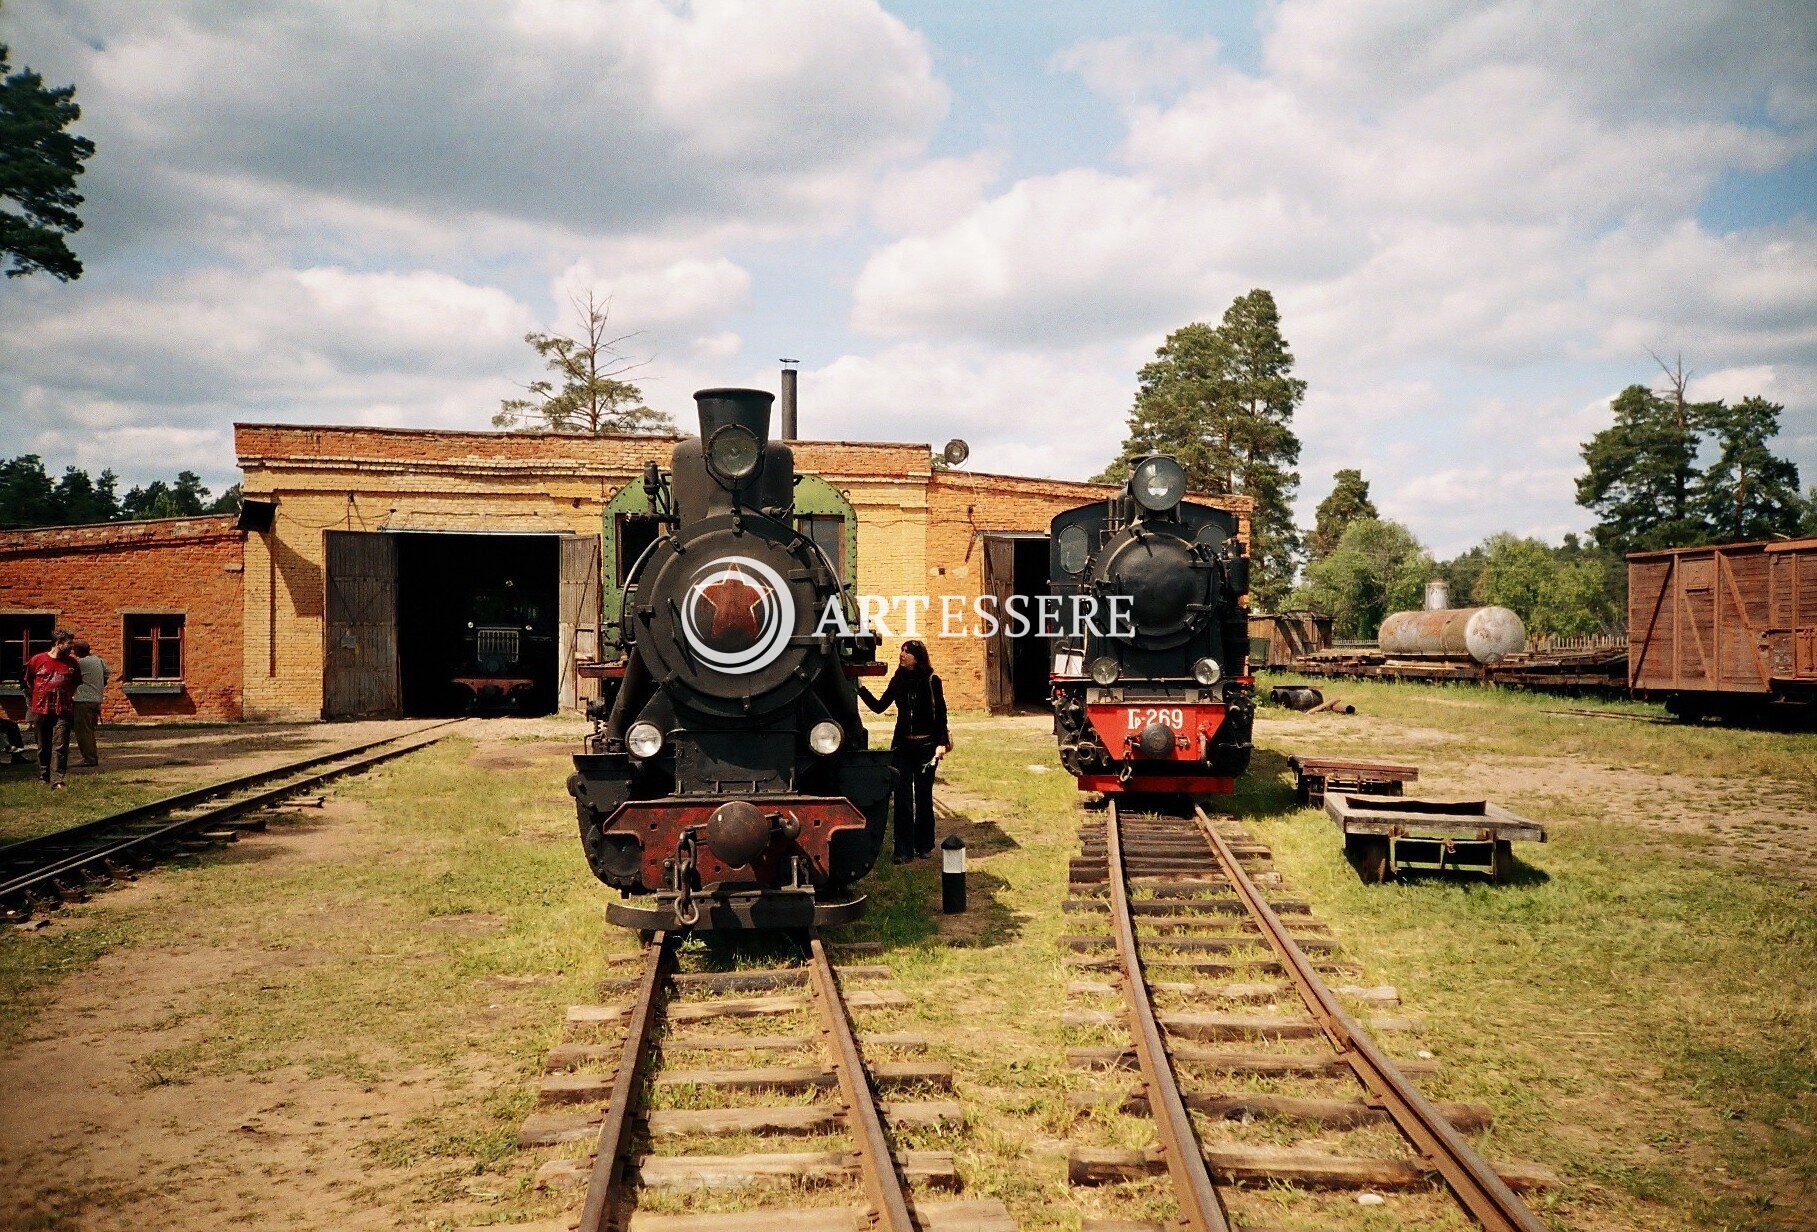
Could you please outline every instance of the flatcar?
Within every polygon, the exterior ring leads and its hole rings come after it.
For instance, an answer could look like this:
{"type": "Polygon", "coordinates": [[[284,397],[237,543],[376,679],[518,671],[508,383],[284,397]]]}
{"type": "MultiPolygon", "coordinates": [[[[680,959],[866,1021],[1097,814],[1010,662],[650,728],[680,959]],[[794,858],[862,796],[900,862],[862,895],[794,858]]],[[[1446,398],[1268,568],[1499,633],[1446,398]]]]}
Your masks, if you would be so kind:
{"type": "Polygon", "coordinates": [[[623,653],[606,674],[604,696],[588,707],[594,722],[569,778],[583,849],[594,876],[624,896],[607,907],[610,920],[637,929],[796,928],[845,922],[863,913],[864,896],[854,887],[872,868],[882,847],[893,783],[888,751],[871,749],[859,714],[854,677],[881,673],[873,639],[822,621],[828,603],[847,605],[847,629],[857,627],[838,565],[795,511],[798,479],[789,445],[769,439],[772,394],[751,389],[711,389],[696,393],[701,435],[676,444],[668,470],[650,465],[642,481],[648,539],[627,568],[614,643],[623,653]]]}
{"type": "Polygon", "coordinates": [[[1138,460],[1123,488],[1106,500],[1076,507],[1053,518],[1050,529],[1050,592],[1059,599],[1060,626],[1050,680],[1054,727],[1062,762],[1083,790],[1109,794],[1196,795],[1230,792],[1250,761],[1254,702],[1247,660],[1248,559],[1234,514],[1186,499],[1186,472],[1174,458],[1158,454],[1138,460]]]}

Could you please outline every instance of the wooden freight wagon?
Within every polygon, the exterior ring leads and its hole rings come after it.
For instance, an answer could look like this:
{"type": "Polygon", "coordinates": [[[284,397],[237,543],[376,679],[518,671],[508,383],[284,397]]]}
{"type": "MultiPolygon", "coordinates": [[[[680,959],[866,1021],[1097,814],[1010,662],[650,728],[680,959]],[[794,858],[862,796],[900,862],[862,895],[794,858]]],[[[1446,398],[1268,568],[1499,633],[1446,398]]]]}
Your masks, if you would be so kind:
{"type": "Polygon", "coordinates": [[[1670,711],[1683,718],[1788,711],[1817,712],[1817,537],[1791,541],[1742,543],[1629,554],[1629,686],[1636,696],[1663,700],[1670,711]]]}

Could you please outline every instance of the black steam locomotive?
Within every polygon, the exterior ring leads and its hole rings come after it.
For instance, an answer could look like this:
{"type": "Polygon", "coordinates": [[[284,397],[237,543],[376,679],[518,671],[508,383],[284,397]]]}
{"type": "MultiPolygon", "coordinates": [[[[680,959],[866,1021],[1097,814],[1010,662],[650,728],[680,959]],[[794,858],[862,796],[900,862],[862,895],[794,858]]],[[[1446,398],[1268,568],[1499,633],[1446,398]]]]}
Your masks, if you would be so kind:
{"type": "Polygon", "coordinates": [[[887,751],[870,751],[851,677],[879,672],[871,638],[819,632],[828,602],[847,603],[834,566],[792,516],[796,474],[789,445],[768,440],[772,395],[757,390],[719,389],[697,392],[701,434],[675,446],[670,473],[649,465],[642,485],[661,532],[633,565],[623,596],[623,673],[593,712],[595,724],[569,780],[587,860],[598,879],[630,896],[655,895],[654,904],[612,903],[608,918],[636,929],[787,928],[843,922],[861,915],[864,898],[851,887],[871,869],[882,846],[893,779],[887,751]]]}
{"type": "Polygon", "coordinates": [[[530,664],[553,659],[556,638],[551,613],[533,598],[520,593],[514,578],[508,578],[469,597],[462,636],[462,664],[451,680],[467,713],[532,710],[538,700],[539,679],[530,664]]]}
{"type": "Polygon", "coordinates": [[[1187,475],[1175,459],[1159,455],[1138,460],[1125,486],[1110,499],[1065,511],[1051,521],[1049,589],[1061,598],[1062,636],[1056,643],[1050,699],[1062,762],[1083,790],[1110,793],[1193,795],[1230,792],[1252,756],[1253,681],[1247,672],[1247,612],[1238,600],[1247,593],[1249,563],[1234,514],[1184,499],[1187,475]]]}

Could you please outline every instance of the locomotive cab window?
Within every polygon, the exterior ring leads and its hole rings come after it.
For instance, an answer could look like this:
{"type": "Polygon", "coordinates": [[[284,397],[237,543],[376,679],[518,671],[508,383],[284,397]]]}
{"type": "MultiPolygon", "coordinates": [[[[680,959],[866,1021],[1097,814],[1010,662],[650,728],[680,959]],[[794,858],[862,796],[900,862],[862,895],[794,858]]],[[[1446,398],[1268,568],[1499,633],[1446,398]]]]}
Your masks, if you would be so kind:
{"type": "Polygon", "coordinates": [[[844,516],[836,514],[807,514],[796,517],[797,529],[818,546],[832,564],[837,578],[843,582],[846,576],[845,545],[846,541],[844,516]]]}
{"type": "Polygon", "coordinates": [[[618,513],[615,520],[616,559],[614,563],[616,582],[621,589],[628,582],[631,569],[644,552],[661,534],[661,520],[646,514],[618,513]]]}
{"type": "Polygon", "coordinates": [[[57,619],[55,613],[0,613],[0,681],[15,683],[22,681],[24,664],[34,655],[50,649],[57,619]]]}
{"type": "Polygon", "coordinates": [[[184,677],[184,637],[185,617],[180,614],[135,614],[124,617],[125,655],[122,678],[127,681],[177,681],[184,677]]]}

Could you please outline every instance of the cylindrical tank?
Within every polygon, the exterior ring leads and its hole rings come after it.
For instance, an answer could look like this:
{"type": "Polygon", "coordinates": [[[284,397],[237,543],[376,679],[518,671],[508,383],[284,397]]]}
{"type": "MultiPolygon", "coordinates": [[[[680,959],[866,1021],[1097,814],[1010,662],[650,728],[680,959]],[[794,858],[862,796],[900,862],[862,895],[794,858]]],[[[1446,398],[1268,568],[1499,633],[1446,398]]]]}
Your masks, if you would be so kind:
{"type": "Polygon", "coordinates": [[[1379,634],[1379,646],[1384,655],[1459,658],[1468,657],[1480,663],[1494,663],[1508,655],[1521,652],[1526,648],[1526,631],[1518,615],[1504,607],[1490,606],[1432,611],[1406,611],[1390,614],[1384,621],[1379,634]]]}

